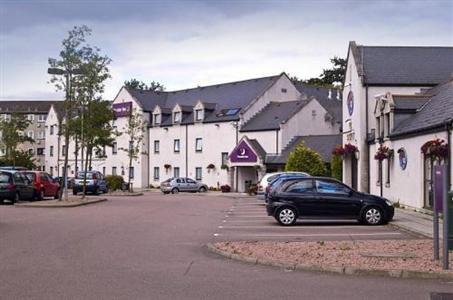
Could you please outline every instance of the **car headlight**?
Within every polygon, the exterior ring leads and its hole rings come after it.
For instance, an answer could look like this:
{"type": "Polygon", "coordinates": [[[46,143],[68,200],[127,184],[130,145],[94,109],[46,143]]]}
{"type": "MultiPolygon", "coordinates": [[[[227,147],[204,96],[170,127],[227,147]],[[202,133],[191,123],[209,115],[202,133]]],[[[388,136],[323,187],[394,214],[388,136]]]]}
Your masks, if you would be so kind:
{"type": "Polygon", "coordinates": [[[393,204],[390,200],[386,199],[385,201],[388,206],[393,206],[393,204]]]}

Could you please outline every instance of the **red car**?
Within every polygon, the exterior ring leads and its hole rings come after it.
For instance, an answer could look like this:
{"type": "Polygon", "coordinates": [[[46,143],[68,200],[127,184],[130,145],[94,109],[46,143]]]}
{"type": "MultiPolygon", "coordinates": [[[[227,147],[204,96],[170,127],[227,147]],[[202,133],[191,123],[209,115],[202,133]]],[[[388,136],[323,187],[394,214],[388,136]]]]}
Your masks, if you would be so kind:
{"type": "Polygon", "coordinates": [[[34,187],[34,199],[42,200],[46,197],[54,197],[56,200],[58,197],[58,193],[60,188],[60,184],[49,175],[48,173],[40,171],[22,171],[32,182],[34,187]]]}

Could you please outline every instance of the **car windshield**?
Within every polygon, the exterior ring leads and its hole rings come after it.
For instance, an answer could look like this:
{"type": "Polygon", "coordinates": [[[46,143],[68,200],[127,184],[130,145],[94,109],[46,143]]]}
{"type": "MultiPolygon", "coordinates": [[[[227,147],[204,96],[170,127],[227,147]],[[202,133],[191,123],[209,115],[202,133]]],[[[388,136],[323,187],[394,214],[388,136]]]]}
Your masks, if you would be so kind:
{"type": "Polygon", "coordinates": [[[6,173],[0,173],[0,183],[9,183],[10,181],[10,175],[6,173]]]}
{"type": "MultiPolygon", "coordinates": [[[[85,172],[79,172],[77,176],[78,178],[83,179],[85,178],[85,172]]],[[[86,179],[93,179],[93,173],[89,172],[87,172],[86,175],[86,179]]]]}

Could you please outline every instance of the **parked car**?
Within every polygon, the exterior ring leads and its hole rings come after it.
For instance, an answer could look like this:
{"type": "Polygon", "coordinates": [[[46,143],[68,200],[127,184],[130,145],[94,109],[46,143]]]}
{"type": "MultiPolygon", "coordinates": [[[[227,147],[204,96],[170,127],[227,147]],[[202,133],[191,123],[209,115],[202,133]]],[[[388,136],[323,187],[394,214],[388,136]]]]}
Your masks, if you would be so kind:
{"type": "Polygon", "coordinates": [[[394,215],[394,208],[391,202],[384,198],[356,191],[342,183],[334,179],[321,177],[307,177],[287,181],[272,191],[268,196],[266,207],[268,215],[273,217],[282,225],[286,226],[295,225],[297,218],[324,218],[347,219],[356,219],[363,223],[370,225],[379,225],[391,221],[394,215]]]}
{"type": "Polygon", "coordinates": [[[18,166],[2,166],[1,165],[0,170],[10,170],[23,171],[27,170],[27,168],[18,166]]]}
{"type": "Polygon", "coordinates": [[[32,183],[34,187],[34,199],[38,200],[42,200],[46,197],[53,197],[57,200],[60,187],[58,180],[53,179],[48,173],[41,171],[21,171],[32,183]]]}
{"type": "MultiPolygon", "coordinates": [[[[100,192],[107,193],[108,189],[107,183],[104,176],[101,172],[97,171],[86,171],[86,192],[92,193],[96,195],[100,192]]],[[[75,196],[79,192],[83,192],[83,188],[85,177],[85,171],[81,171],[77,173],[77,176],[74,181],[73,189],[73,193],[75,196]]]]}
{"type": "Polygon", "coordinates": [[[34,190],[33,186],[31,182],[25,175],[21,174],[21,172],[13,170],[0,170],[0,204],[8,201],[12,204],[20,200],[32,200],[34,190]]]}
{"type": "Polygon", "coordinates": [[[273,188],[283,183],[283,182],[292,178],[304,178],[310,176],[308,173],[302,172],[283,172],[285,173],[280,173],[276,175],[270,177],[271,180],[269,182],[266,187],[264,194],[264,199],[266,200],[267,199],[267,195],[271,192],[273,188]]]}
{"type": "Polygon", "coordinates": [[[206,192],[208,189],[207,185],[196,181],[190,178],[179,177],[177,178],[170,178],[164,181],[160,185],[160,189],[164,194],[173,193],[173,194],[181,192],[206,192]]]}
{"type": "MultiPolygon", "coordinates": [[[[68,186],[67,187],[68,189],[72,189],[74,185],[75,179],[74,177],[68,177],[68,183],[67,181],[68,186]]],[[[60,185],[62,188],[64,185],[64,180],[63,176],[56,176],[52,178],[57,181],[60,185]]]]}

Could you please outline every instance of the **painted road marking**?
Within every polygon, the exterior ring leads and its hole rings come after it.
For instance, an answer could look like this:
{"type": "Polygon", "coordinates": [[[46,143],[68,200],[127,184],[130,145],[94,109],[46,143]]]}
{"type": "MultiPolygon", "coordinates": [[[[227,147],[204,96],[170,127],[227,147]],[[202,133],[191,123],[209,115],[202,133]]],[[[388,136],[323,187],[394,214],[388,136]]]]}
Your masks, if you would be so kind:
{"type": "Polygon", "coordinates": [[[378,232],[374,233],[341,233],[311,234],[224,234],[216,233],[213,235],[217,237],[222,236],[241,236],[246,237],[244,236],[257,237],[320,237],[339,236],[343,236],[347,237],[354,236],[377,236],[396,235],[400,235],[403,233],[395,232],[378,232]]]}
{"type": "Polygon", "coordinates": [[[301,226],[294,226],[288,227],[276,225],[275,226],[271,225],[260,225],[256,226],[244,225],[238,225],[234,226],[228,225],[221,225],[217,228],[230,229],[244,229],[248,228],[261,229],[285,229],[294,230],[298,229],[309,230],[330,229],[363,229],[367,231],[372,231],[376,229],[368,227],[350,226],[346,225],[330,226],[317,226],[315,227],[311,226],[307,227],[301,226]]]}

